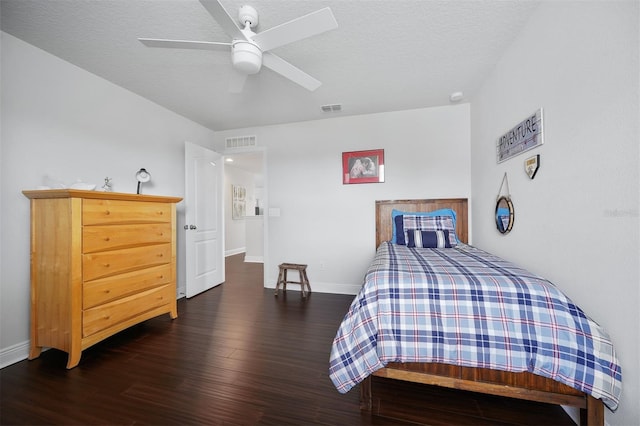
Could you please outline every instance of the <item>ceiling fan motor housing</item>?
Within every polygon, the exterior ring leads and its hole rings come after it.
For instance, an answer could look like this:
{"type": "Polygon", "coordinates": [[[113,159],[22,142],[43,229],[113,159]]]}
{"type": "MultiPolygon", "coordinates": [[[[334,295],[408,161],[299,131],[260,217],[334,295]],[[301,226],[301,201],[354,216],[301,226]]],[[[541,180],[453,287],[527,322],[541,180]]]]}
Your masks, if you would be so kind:
{"type": "Polygon", "coordinates": [[[262,50],[255,44],[250,41],[240,40],[234,40],[232,46],[232,61],[235,69],[244,74],[255,74],[259,72],[262,62],[262,50]]]}
{"type": "Polygon", "coordinates": [[[247,5],[244,5],[239,8],[238,19],[240,23],[241,27],[245,27],[247,22],[251,28],[255,28],[258,24],[258,14],[255,8],[247,5]]]}

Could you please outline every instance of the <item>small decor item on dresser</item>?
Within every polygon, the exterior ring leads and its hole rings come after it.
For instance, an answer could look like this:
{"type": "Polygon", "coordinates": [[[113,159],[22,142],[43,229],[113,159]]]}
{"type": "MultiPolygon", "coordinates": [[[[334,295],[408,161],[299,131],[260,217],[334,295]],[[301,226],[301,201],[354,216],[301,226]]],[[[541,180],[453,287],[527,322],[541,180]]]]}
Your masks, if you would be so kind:
{"type": "Polygon", "coordinates": [[[342,154],[343,178],[343,184],[372,183],[380,183],[384,182],[384,149],[375,149],[375,150],[344,152],[342,154]]]}
{"type": "Polygon", "coordinates": [[[137,194],[140,194],[140,189],[141,183],[145,183],[150,181],[151,177],[149,172],[144,168],[141,168],[136,174],[136,178],[138,182],[137,189],[137,194]]]}
{"type": "Polygon", "coordinates": [[[69,189],[82,190],[86,190],[91,191],[95,189],[96,185],[83,182],[79,180],[73,184],[69,185],[69,189]]]}
{"type": "Polygon", "coordinates": [[[112,178],[106,177],[105,176],[103,187],[102,185],[102,190],[105,192],[111,192],[112,190],[112,178]]]}

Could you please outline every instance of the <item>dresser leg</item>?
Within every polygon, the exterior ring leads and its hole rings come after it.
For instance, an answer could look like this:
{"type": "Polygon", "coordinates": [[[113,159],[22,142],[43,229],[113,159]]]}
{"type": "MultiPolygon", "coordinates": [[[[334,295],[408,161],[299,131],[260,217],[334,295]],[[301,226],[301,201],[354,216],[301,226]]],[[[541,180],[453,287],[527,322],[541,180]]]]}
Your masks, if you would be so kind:
{"type": "Polygon", "coordinates": [[[77,351],[79,352],[70,352],[68,358],[67,366],[66,367],[67,369],[71,369],[77,366],[79,363],[81,356],[81,351],[77,351]]]}
{"type": "Polygon", "coordinates": [[[31,345],[28,357],[29,360],[31,360],[39,357],[41,353],[42,349],[42,347],[40,346],[31,345]]]}

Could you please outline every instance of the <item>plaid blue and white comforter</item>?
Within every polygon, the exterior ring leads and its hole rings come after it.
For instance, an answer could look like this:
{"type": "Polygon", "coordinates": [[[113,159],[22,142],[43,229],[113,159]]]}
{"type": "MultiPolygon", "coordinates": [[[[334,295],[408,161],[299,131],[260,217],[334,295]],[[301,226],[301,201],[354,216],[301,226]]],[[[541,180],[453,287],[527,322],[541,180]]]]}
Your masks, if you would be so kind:
{"type": "Polygon", "coordinates": [[[526,371],[556,380],[600,399],[613,411],[617,408],[621,390],[621,369],[608,334],[550,282],[495,256],[471,246],[460,244],[455,248],[439,249],[410,248],[385,242],[381,244],[366,274],[364,286],[354,299],[334,339],[330,360],[330,377],[339,392],[344,393],[389,362],[432,362],[519,372],[526,371]]]}

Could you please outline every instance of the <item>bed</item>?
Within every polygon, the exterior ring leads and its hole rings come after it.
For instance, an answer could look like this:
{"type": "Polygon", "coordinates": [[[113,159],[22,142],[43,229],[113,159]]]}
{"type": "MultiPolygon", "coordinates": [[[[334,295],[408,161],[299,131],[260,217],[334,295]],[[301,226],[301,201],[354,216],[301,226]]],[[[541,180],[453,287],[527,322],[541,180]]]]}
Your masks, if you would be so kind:
{"type": "MultiPolygon", "coordinates": [[[[331,351],[330,376],[338,391],[345,392],[360,384],[362,408],[384,417],[391,404],[386,403],[385,383],[392,384],[396,381],[412,382],[580,408],[580,424],[604,425],[604,405],[613,410],[617,408],[621,386],[621,370],[608,336],[551,283],[499,258],[468,245],[468,199],[376,201],[376,255],[367,272],[362,290],[355,298],[336,335],[331,351]],[[452,248],[432,248],[410,247],[418,241],[420,232],[413,229],[395,229],[410,220],[424,220],[408,213],[398,219],[398,212],[439,212],[453,210],[453,232],[443,241],[452,243],[452,248]],[[519,304],[496,307],[489,299],[497,293],[501,301],[508,290],[489,291],[485,286],[504,281],[506,285],[527,288],[526,292],[517,291],[519,304]],[[527,343],[523,349],[515,346],[510,338],[493,337],[496,328],[517,329],[519,341],[527,343]],[[528,312],[536,317],[520,323],[502,317],[507,310],[528,312]],[[552,314],[541,310],[536,297],[541,292],[551,301],[552,314]],[[452,277],[463,269],[467,286],[478,286],[467,290],[452,277]],[[408,236],[404,246],[388,242],[398,239],[397,235],[408,236]],[[556,305],[568,306],[569,312],[555,313],[556,305]],[[447,333],[447,324],[457,327],[456,333],[447,333]],[[499,314],[483,311],[488,307],[500,310],[499,314]],[[478,334],[478,329],[484,330],[479,339],[471,342],[478,334]],[[398,342],[409,342],[409,350],[398,342]]],[[[424,231],[421,238],[430,239],[435,233],[424,231]]],[[[438,230],[438,247],[442,244],[442,231],[438,230]]],[[[451,228],[448,221],[443,228],[451,228]]]]}

